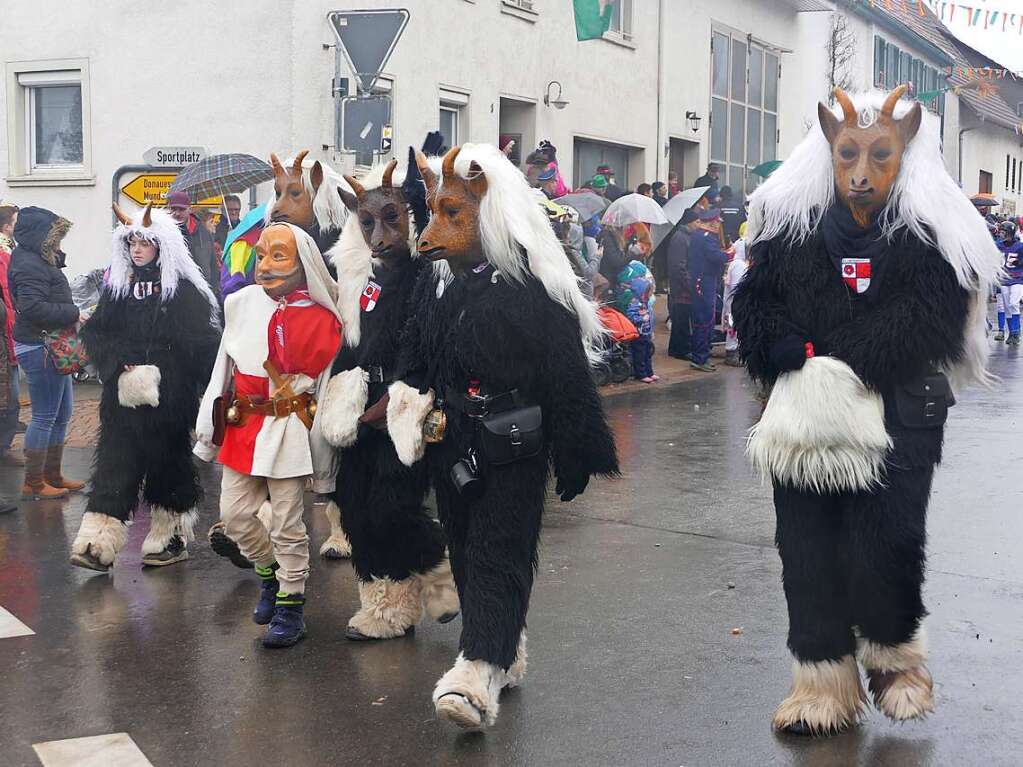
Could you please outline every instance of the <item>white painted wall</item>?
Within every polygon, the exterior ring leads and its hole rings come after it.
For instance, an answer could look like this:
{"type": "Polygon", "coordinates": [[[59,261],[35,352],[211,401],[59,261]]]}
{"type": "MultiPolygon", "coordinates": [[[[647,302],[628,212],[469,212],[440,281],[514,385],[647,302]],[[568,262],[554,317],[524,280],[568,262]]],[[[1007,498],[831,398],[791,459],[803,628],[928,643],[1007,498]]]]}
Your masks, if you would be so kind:
{"type": "MultiPolygon", "coordinates": [[[[1023,139],[998,126],[972,121],[967,127],[971,128],[962,137],[963,166],[962,181],[964,191],[971,196],[979,191],[980,170],[989,171],[993,176],[992,193],[1001,200],[1009,203],[1009,211],[1019,216],[1023,211],[1023,195],[1006,187],[1005,178],[1006,156],[1017,159],[1017,188],[1021,187],[1020,174],[1023,170],[1023,139]]],[[[1010,169],[1009,186],[1012,182],[1010,169]]],[[[1002,212],[1006,211],[1003,205],[1002,212]]]]}

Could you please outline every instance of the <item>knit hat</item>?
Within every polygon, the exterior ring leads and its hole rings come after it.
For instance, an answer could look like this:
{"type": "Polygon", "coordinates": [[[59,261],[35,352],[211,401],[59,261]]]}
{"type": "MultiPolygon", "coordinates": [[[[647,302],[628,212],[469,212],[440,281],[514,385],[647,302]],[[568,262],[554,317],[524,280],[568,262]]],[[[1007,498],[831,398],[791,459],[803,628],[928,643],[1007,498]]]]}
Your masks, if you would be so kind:
{"type": "Polygon", "coordinates": [[[170,208],[181,207],[190,207],[191,203],[188,196],[185,192],[178,191],[174,191],[167,194],[166,199],[166,207],[170,208]]]}
{"type": "Polygon", "coordinates": [[[605,176],[601,175],[597,175],[593,177],[590,183],[590,186],[595,189],[606,189],[608,185],[608,182],[605,176]]]}

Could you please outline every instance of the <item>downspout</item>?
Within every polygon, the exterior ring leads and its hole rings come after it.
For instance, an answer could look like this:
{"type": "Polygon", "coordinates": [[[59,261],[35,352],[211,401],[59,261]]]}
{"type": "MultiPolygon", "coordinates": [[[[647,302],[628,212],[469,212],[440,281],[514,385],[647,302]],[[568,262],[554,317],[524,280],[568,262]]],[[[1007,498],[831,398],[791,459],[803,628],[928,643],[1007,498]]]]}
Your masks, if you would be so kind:
{"type": "Polygon", "coordinates": [[[963,185],[963,136],[965,133],[975,129],[980,126],[974,126],[968,128],[960,129],[958,133],[958,181],[960,188],[964,188],[963,185]]]}
{"type": "Polygon", "coordinates": [[[667,0],[659,0],[658,9],[658,54],[657,77],[657,118],[655,179],[663,179],[667,175],[663,172],[666,151],[665,146],[667,142],[665,134],[664,116],[665,90],[665,45],[666,25],[665,20],[667,0]]]}

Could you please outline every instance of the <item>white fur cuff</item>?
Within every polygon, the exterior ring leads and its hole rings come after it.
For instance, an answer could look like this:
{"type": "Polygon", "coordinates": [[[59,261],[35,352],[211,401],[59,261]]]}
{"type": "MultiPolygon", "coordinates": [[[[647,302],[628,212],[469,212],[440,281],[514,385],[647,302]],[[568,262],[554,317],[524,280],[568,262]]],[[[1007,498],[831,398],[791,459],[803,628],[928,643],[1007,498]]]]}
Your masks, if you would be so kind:
{"type": "Polygon", "coordinates": [[[368,373],[359,367],[339,373],[331,378],[326,387],[323,399],[318,406],[321,432],[328,443],[335,447],[348,447],[356,442],[360,417],[364,414],[368,395],[368,373]]]}
{"type": "Polygon", "coordinates": [[[423,456],[425,448],[423,425],[426,417],[433,408],[434,394],[432,390],[424,394],[401,381],[397,381],[390,386],[387,413],[388,431],[400,461],[407,466],[411,466],[423,456]]]}
{"type": "Polygon", "coordinates": [[[91,548],[93,555],[104,565],[111,565],[116,555],[124,546],[127,535],[127,527],[123,522],[107,515],[94,512],[84,512],[77,536],[72,544],[71,551],[75,554],[84,554],[91,548]]]}
{"type": "Polygon", "coordinates": [[[754,467],[761,475],[816,493],[868,490],[882,482],[885,457],[893,445],[884,425],[884,408],[880,395],[868,390],[849,366],[833,357],[812,357],[801,370],[788,372],[778,378],[761,419],[748,433],[747,454],[754,467]]]}
{"type": "Polygon", "coordinates": [[[120,405],[130,408],[135,408],[141,405],[156,407],[159,405],[159,387],[161,379],[160,369],[154,365],[137,365],[130,369],[122,371],[118,379],[118,396],[120,405]]]}

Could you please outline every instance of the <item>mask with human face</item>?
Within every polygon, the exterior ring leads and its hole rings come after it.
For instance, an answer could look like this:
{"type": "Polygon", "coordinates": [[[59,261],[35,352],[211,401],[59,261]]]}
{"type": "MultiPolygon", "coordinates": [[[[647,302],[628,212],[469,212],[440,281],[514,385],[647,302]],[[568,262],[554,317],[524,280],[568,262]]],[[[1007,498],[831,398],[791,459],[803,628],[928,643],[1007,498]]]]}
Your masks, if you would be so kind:
{"type": "Polygon", "coordinates": [[[908,87],[901,85],[888,95],[876,119],[870,125],[862,125],[854,105],[846,93],[837,87],[833,92],[843,111],[844,118],[841,122],[823,102],[817,106],[822,130],[831,147],[837,197],[849,208],[854,219],[860,226],[867,227],[873,217],[884,208],[901,167],[901,161],[907,146],[919,129],[922,117],[921,106],[917,101],[900,120],[893,117],[894,108],[908,87]]]}
{"type": "Polygon", "coordinates": [[[298,248],[295,236],[290,227],[283,225],[271,225],[264,229],[255,247],[256,255],[255,280],[272,299],[277,300],[306,285],[306,277],[298,252],[298,248]]]}

